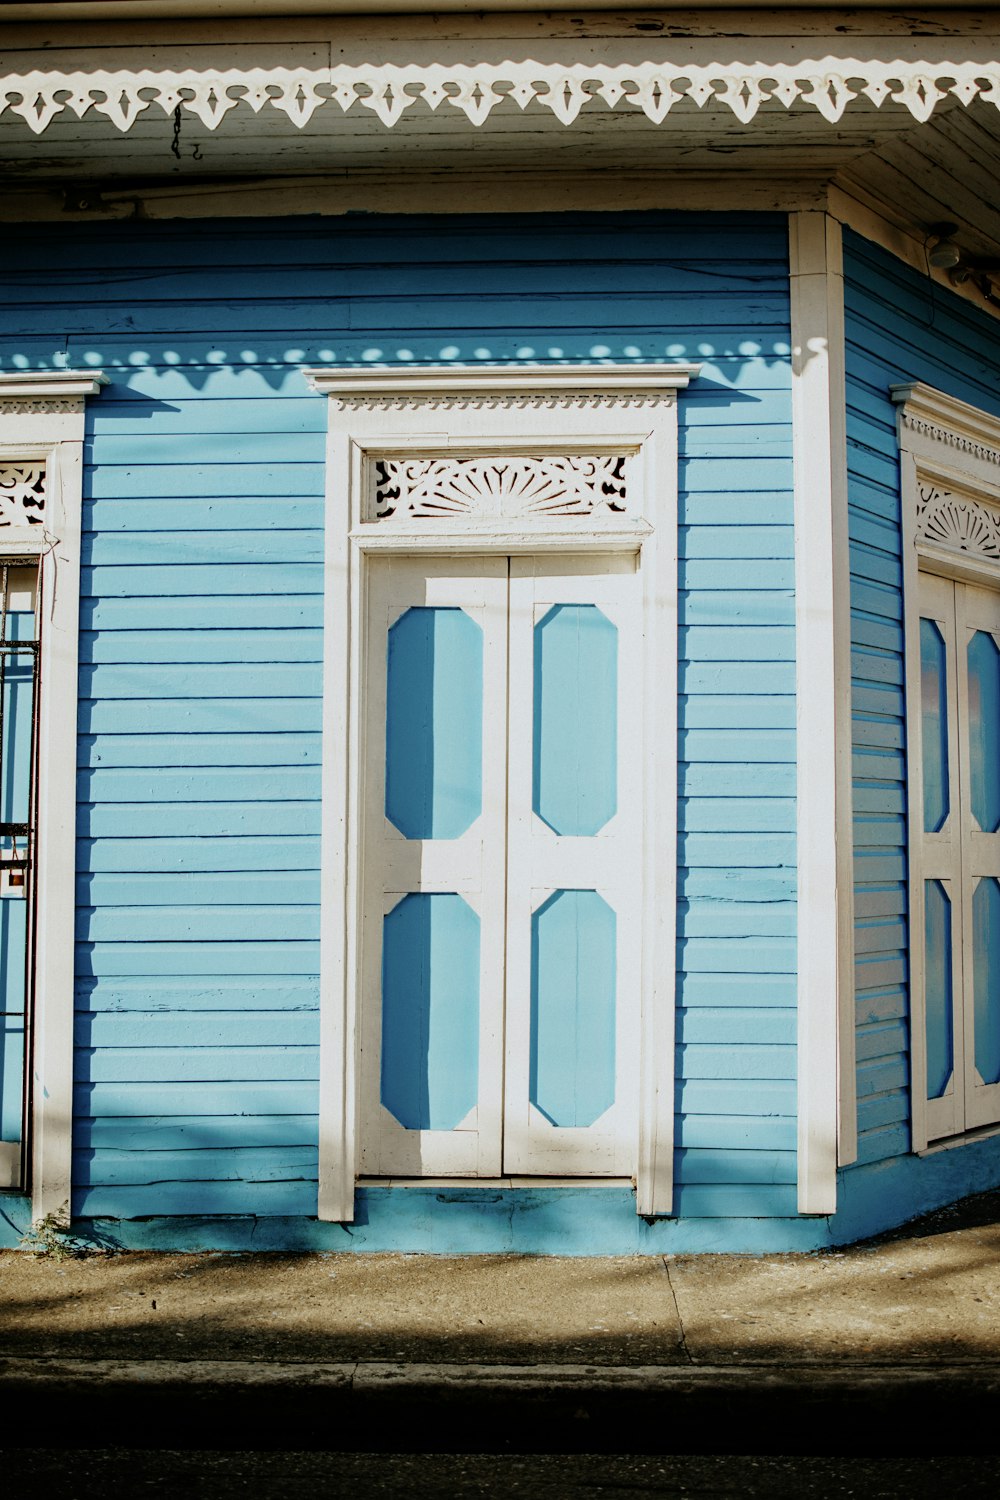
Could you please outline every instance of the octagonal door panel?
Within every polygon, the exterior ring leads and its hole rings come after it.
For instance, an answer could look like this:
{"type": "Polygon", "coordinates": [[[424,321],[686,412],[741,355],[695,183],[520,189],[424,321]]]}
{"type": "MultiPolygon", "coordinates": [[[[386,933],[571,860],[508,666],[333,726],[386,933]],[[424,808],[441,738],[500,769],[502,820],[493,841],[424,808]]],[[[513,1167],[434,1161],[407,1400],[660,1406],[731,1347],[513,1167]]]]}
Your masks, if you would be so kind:
{"type": "Polygon", "coordinates": [[[641,719],[639,608],[640,581],[635,557],[566,557],[512,557],[510,581],[506,1032],[505,1040],[504,1171],[513,1175],[630,1175],[635,1169],[640,925],[641,719]]]}

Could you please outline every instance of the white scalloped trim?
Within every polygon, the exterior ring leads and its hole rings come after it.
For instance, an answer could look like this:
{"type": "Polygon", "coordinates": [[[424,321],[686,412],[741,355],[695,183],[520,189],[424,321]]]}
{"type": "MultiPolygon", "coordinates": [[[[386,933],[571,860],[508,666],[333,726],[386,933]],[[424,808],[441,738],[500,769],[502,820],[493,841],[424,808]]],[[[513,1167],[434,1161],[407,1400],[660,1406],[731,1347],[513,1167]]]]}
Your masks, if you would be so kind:
{"type": "Polygon", "coordinates": [[[313,69],[277,67],[211,70],[34,71],[0,78],[0,115],[8,108],[39,135],[67,107],[81,118],[90,111],[106,116],[123,133],[154,103],[169,115],[179,105],[211,130],[233,109],[247,106],[257,113],[268,104],[284,113],[302,129],[317,110],[334,100],[345,112],[357,106],[373,112],[387,128],[419,104],[434,110],[443,104],[463,112],[474,126],[482,125],[498,105],[511,98],[522,110],[534,102],[550,110],[563,125],[572,124],[585,104],[614,108],[623,100],[658,124],[684,96],[702,107],[709,101],[726,105],[741,122],[749,124],[765,101],[809,104],[831,123],[838,122],[850,102],[862,94],[878,107],[887,101],[903,104],[918,121],[926,121],[938,103],[950,94],[966,106],[978,98],[1000,107],[1000,64],[861,60],[829,57],[792,63],[674,64],[667,62],[550,64],[531,61],[464,64],[338,65],[313,69]]]}

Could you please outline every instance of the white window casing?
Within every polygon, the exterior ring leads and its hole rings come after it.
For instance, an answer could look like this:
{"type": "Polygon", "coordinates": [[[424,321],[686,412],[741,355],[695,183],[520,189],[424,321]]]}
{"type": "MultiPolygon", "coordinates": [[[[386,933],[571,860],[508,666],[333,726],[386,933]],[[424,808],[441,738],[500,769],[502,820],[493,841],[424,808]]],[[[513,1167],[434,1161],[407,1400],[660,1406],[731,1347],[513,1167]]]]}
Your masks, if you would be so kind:
{"type": "Polygon", "coordinates": [[[670,1212],[673,1174],[677,679],[677,394],[699,370],[691,365],[306,370],[312,388],[330,397],[327,469],[323,783],[319,1218],[350,1223],[359,1168],[358,1037],[363,875],[360,869],[365,788],[366,593],[373,559],[394,557],[511,558],[534,558],[634,556],[641,576],[643,630],[636,679],[642,698],[641,731],[636,751],[644,798],[641,870],[640,1051],[637,1211],[647,1217],[670,1212]]]}
{"type": "Polygon", "coordinates": [[[0,466],[33,463],[44,466],[44,507],[32,522],[13,506],[0,504],[0,557],[42,559],[38,605],[41,643],[37,770],[36,941],[32,1043],[30,1058],[32,1113],[28,1123],[32,1221],[51,1215],[63,1221],[69,1214],[71,1183],[76,817],[76,751],[82,483],[85,397],[97,394],[107,378],[99,371],[59,371],[0,374],[0,466]]]}

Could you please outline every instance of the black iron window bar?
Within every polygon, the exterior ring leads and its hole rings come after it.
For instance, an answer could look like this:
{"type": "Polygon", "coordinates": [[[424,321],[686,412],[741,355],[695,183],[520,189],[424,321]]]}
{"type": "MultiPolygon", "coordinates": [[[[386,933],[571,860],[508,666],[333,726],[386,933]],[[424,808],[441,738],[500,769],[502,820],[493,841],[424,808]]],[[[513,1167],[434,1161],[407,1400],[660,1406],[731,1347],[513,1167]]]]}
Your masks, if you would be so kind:
{"type": "Polygon", "coordinates": [[[3,852],[0,868],[7,876],[9,887],[26,895],[34,860],[36,797],[36,757],[39,663],[39,645],[37,623],[37,602],[33,613],[36,622],[32,639],[11,638],[11,573],[14,568],[38,568],[37,559],[5,559],[0,565],[0,788],[2,792],[2,811],[7,814],[22,800],[10,782],[13,761],[12,726],[9,722],[8,688],[14,683],[22,690],[30,685],[29,698],[31,713],[26,822],[0,817],[0,848],[3,852]]]}

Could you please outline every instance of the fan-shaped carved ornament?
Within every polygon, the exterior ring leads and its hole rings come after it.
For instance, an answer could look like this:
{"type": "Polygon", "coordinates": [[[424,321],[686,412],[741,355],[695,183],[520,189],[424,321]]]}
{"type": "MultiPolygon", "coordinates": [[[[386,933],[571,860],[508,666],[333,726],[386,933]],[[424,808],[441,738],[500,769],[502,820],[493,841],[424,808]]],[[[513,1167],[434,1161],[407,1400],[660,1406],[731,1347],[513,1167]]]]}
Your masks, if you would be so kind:
{"type": "Polygon", "coordinates": [[[980,501],[953,493],[927,482],[918,485],[917,542],[1000,562],[1000,510],[980,501]]]}
{"type": "Polygon", "coordinates": [[[38,525],[44,522],[46,490],[46,475],[45,464],[41,462],[0,463],[0,528],[11,526],[38,525]]]}
{"type": "Polygon", "coordinates": [[[552,517],[594,517],[627,511],[625,455],[532,457],[517,455],[463,458],[450,457],[383,459],[374,462],[369,520],[462,518],[466,519],[552,517]]]}

